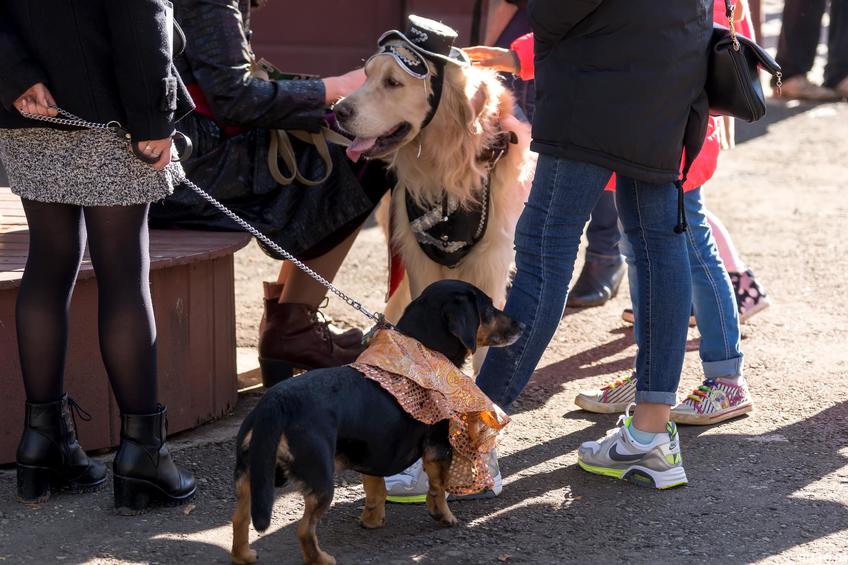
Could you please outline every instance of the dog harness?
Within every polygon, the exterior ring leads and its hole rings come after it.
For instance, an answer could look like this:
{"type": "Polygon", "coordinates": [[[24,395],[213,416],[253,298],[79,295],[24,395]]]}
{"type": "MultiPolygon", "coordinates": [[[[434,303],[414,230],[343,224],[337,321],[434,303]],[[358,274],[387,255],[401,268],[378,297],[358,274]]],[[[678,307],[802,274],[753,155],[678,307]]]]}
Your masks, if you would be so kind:
{"type": "Polygon", "coordinates": [[[516,134],[510,131],[500,131],[495,137],[494,142],[478,157],[479,161],[487,163],[488,173],[484,181],[480,201],[475,203],[462,207],[457,199],[450,197],[444,191],[441,200],[430,207],[421,207],[407,191],[405,199],[407,214],[413,233],[420,247],[429,258],[438,264],[451,268],[456,267],[482,238],[485,234],[488,223],[491,197],[491,177],[497,163],[508,151],[510,145],[518,142],[516,134]]]}
{"type": "Polygon", "coordinates": [[[419,342],[395,330],[383,329],[374,334],[367,348],[351,366],[390,393],[410,416],[419,421],[431,425],[443,420],[449,420],[448,438],[453,450],[446,490],[453,495],[467,495],[492,487],[493,480],[487,464],[488,453],[496,446],[498,433],[509,421],[509,417],[477,387],[473,379],[460,371],[444,356],[425,347],[419,342]]]}

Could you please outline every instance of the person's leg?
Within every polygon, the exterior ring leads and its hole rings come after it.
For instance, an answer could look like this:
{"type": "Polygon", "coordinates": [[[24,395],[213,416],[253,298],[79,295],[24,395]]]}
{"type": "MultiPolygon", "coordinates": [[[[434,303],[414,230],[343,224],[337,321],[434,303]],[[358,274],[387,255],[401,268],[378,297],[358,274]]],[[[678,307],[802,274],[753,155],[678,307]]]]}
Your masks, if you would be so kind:
{"type": "Polygon", "coordinates": [[[619,176],[616,193],[618,207],[625,234],[633,250],[637,279],[635,317],[639,322],[635,329],[638,350],[636,363],[637,379],[637,406],[634,415],[634,426],[643,432],[660,433],[665,431],[671,406],[675,404],[677,387],[685,353],[692,288],[685,237],[675,232],[677,209],[677,193],[672,184],[651,184],[619,176]]]}
{"type": "Polygon", "coordinates": [[[825,76],[824,85],[830,88],[839,88],[839,93],[843,96],[848,96],[848,84],[844,84],[848,76],[848,0],[830,0],[830,18],[828,44],[828,60],[825,70],[825,76]]]}
{"type": "Polygon", "coordinates": [[[508,348],[491,348],[477,379],[478,386],[496,403],[506,410],[524,388],[558,326],[565,303],[583,229],[611,174],[609,170],[593,165],[541,155],[529,199],[517,225],[515,239],[517,272],[505,308],[506,314],[526,325],[527,329],[518,341],[508,348]]]}
{"type": "MultiPolygon", "coordinates": [[[[279,302],[305,304],[317,308],[327,295],[327,290],[324,286],[289,262],[285,262],[281,270],[281,274],[277,282],[284,282],[279,279],[284,277],[285,287],[281,294],[279,302]]],[[[304,261],[307,266],[329,281],[334,279],[340,267],[350,250],[361,229],[358,228],[352,232],[340,243],[324,254],[316,258],[304,261]]]]}
{"type": "Polygon", "coordinates": [[[618,225],[618,215],[615,204],[614,192],[604,191],[592,212],[590,221],[586,231],[588,243],[584,266],[578,279],[569,294],[568,307],[589,307],[602,305],[615,296],[624,276],[625,266],[619,250],[620,231],[618,225]]]}
{"type": "Polygon", "coordinates": [[[114,394],[122,413],[137,414],[149,414],[155,411],[157,403],[156,333],[149,284],[149,237],[147,225],[147,204],[134,206],[92,207],[84,209],[86,228],[89,238],[89,248],[98,283],[98,320],[101,352],[114,394]]]}
{"type": "Polygon", "coordinates": [[[82,227],[81,209],[76,206],[22,200],[30,235],[29,252],[16,303],[16,321],[19,353],[27,400],[33,403],[47,403],[59,400],[64,393],[63,375],[67,346],[69,305],[85,243],[85,233],[82,227]]]}
{"type": "Polygon", "coordinates": [[[89,250],[97,278],[99,310],[98,317],[101,353],[114,394],[121,412],[121,443],[113,461],[114,503],[119,513],[135,514],[152,505],[174,505],[183,504],[194,498],[196,483],[193,474],[175,464],[166,445],[166,407],[158,403],[156,345],[156,331],[150,293],[149,271],[150,265],[147,214],[150,205],[142,205],[83,208],[89,240],[89,250]]]}
{"type": "Polygon", "coordinates": [[[720,257],[727,271],[734,290],[740,318],[740,322],[744,323],[754,315],[769,307],[771,302],[763,287],[759,284],[753,271],[749,269],[741,257],[728,230],[716,215],[705,209],[704,213],[709,223],[711,232],[717,245],[720,257]]]}
{"type": "Polygon", "coordinates": [[[781,32],[780,33],[776,60],[782,67],[784,81],[797,76],[804,76],[812,69],[821,32],[822,18],[824,14],[827,0],[786,0],[784,6],[781,32]]]}
{"type": "Polygon", "coordinates": [[[25,503],[44,503],[50,497],[51,485],[72,492],[86,492],[97,490],[106,480],[105,465],[87,457],[76,438],[71,412],[74,402],[64,393],[63,374],[67,344],[69,303],[85,245],[85,233],[82,228],[82,210],[77,206],[36,202],[24,199],[23,205],[27,218],[30,237],[28,259],[17,298],[16,321],[20,360],[27,400],[23,433],[16,452],[18,500],[25,503]]]}
{"type": "Polygon", "coordinates": [[[705,375],[708,379],[722,377],[737,378],[741,376],[743,359],[738,317],[733,289],[727,272],[721,259],[706,216],[701,188],[686,192],[685,201],[688,229],[686,233],[693,288],[693,300],[698,330],[701,336],[700,353],[705,375]]]}
{"type": "Polygon", "coordinates": [[[700,352],[705,379],[704,383],[672,410],[672,418],[679,423],[708,425],[750,412],[752,406],[747,386],[742,378],[743,359],[736,301],[730,279],[719,256],[708,222],[701,188],[686,193],[685,199],[688,228],[686,233],[693,284],[693,298],[698,329],[701,335],[700,352]]]}
{"type": "Polygon", "coordinates": [[[618,208],[625,235],[632,249],[636,281],[634,309],[639,322],[635,331],[638,349],[636,361],[637,380],[636,407],[633,417],[626,411],[621,428],[598,441],[583,443],[578,452],[578,465],[586,471],[662,489],[685,484],[687,479],[681,460],[679,436],[675,425],[669,421],[671,407],[674,403],[685,351],[692,291],[685,237],[674,232],[677,221],[677,192],[672,183],[652,184],[618,176],[616,193],[618,208]]]}
{"type": "Polygon", "coordinates": [[[710,230],[718,249],[721,260],[728,272],[744,272],[748,268],[738,251],[728,230],[721,220],[714,214],[710,211],[705,209],[704,212],[710,226],[710,230]]]}

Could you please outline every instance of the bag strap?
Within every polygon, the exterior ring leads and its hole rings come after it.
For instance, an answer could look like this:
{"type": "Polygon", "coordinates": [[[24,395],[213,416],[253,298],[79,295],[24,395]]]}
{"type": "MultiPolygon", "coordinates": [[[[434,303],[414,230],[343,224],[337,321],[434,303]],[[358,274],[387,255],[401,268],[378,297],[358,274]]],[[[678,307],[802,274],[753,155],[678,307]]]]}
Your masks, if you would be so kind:
{"type": "Polygon", "coordinates": [[[338,133],[324,126],[318,133],[295,130],[288,131],[282,130],[271,130],[271,135],[267,163],[272,178],[280,185],[287,186],[296,180],[306,186],[315,186],[323,184],[332,174],[334,165],[329,151],[328,142],[347,147],[351,144],[350,140],[338,133]],[[302,175],[297,166],[296,155],[289,134],[302,141],[314,146],[324,165],[324,173],[319,179],[309,179],[302,175]],[[280,171],[278,159],[282,159],[286,167],[291,173],[288,177],[280,171]]]}

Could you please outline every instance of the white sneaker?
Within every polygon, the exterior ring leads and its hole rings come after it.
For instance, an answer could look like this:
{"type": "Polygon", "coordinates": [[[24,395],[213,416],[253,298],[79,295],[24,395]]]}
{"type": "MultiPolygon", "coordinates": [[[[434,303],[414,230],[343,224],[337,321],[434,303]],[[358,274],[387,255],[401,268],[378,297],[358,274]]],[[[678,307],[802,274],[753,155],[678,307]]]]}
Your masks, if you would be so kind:
{"type": "Polygon", "coordinates": [[[503,489],[502,480],[502,476],[499,468],[496,450],[492,450],[489,454],[487,464],[494,483],[492,487],[479,492],[461,496],[449,495],[448,501],[465,501],[487,499],[493,498],[499,496],[503,489]]]}
{"type": "MultiPolygon", "coordinates": [[[[419,459],[411,466],[397,475],[390,476],[385,478],[388,502],[406,504],[416,504],[425,503],[429,487],[429,480],[423,468],[423,461],[419,459]]],[[[493,498],[501,494],[503,488],[502,483],[502,476],[499,469],[496,451],[491,450],[487,463],[494,482],[491,488],[479,492],[461,496],[448,495],[450,501],[464,501],[493,498]]]]}
{"type": "Polygon", "coordinates": [[[386,501],[396,503],[416,504],[426,502],[426,498],[429,488],[429,483],[428,478],[423,468],[423,463],[420,458],[408,468],[398,474],[384,478],[387,492],[386,501]]]}
{"type": "Polygon", "coordinates": [[[664,489],[687,484],[688,481],[682,463],[680,440],[676,425],[672,421],[667,424],[666,433],[657,433],[650,444],[644,445],[637,442],[632,436],[628,428],[631,419],[628,408],[627,412],[619,418],[618,427],[609,431],[602,440],[582,443],[578,451],[578,465],[588,472],[631,482],[639,486],[643,486],[664,489]]]}

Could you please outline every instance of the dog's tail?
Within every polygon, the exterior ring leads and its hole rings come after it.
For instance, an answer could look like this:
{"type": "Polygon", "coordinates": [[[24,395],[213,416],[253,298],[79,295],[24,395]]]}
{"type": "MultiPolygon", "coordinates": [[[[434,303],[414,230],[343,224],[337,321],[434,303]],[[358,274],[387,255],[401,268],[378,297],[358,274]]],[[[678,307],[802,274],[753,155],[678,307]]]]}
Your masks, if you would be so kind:
{"type": "Polygon", "coordinates": [[[251,504],[251,517],[255,529],[261,532],[266,530],[270,524],[274,498],[275,482],[279,487],[285,482],[285,478],[278,475],[277,470],[278,458],[288,456],[287,448],[280,449],[286,422],[285,414],[280,404],[267,396],[264,402],[259,403],[254,412],[253,430],[248,457],[250,480],[251,504]]]}

